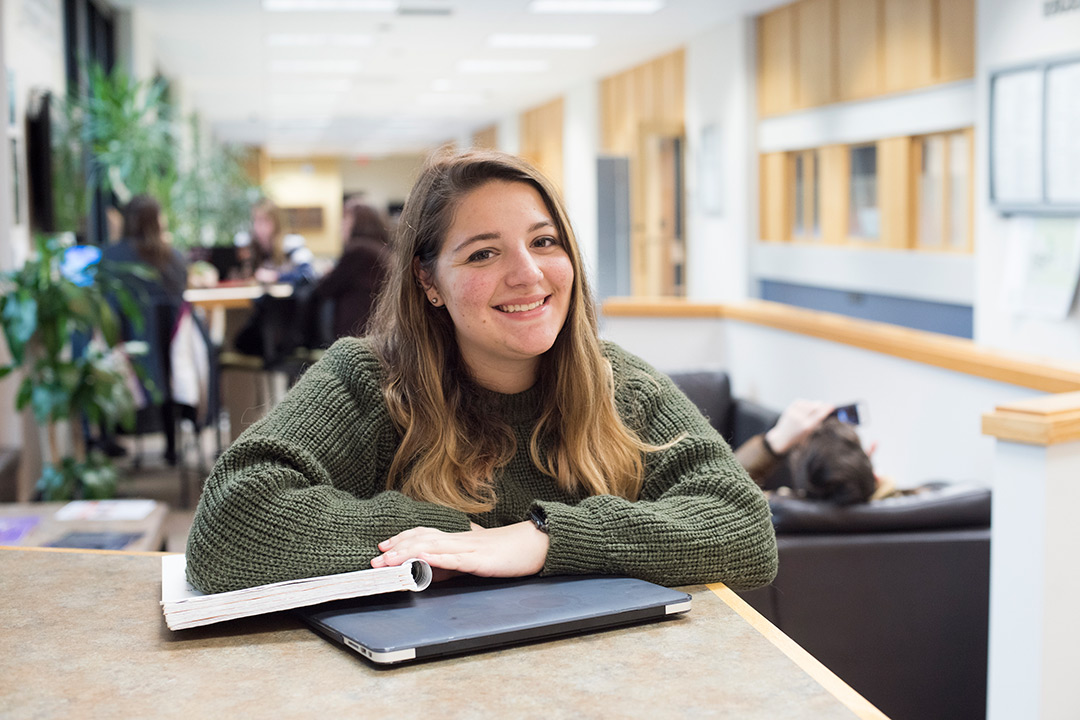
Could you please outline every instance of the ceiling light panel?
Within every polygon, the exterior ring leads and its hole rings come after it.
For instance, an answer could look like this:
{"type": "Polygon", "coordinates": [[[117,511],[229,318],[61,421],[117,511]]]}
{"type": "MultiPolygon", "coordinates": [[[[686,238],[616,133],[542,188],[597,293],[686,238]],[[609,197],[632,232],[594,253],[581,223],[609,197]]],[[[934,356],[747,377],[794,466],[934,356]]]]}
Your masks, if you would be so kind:
{"type": "Polygon", "coordinates": [[[324,11],[347,12],[375,12],[392,13],[397,11],[399,4],[398,0],[263,0],[263,10],[271,12],[311,12],[324,11]]]}
{"type": "Polygon", "coordinates": [[[494,34],[488,37],[488,46],[497,48],[570,49],[588,49],[596,46],[597,40],[594,35],[554,34],[494,34]]]}
{"type": "Polygon", "coordinates": [[[271,60],[270,69],[273,73],[290,74],[354,74],[359,71],[360,65],[357,61],[349,60],[320,60],[298,59],[271,60]]]}
{"type": "Polygon", "coordinates": [[[531,13],[557,14],[652,14],[663,8],[664,4],[663,0],[533,0],[528,8],[531,13]]]}
{"type": "Polygon", "coordinates": [[[458,62],[457,71],[463,74],[514,74],[537,73],[548,71],[549,66],[545,60],[517,60],[503,59],[499,60],[479,59],[466,59],[458,62]]]}
{"type": "Polygon", "coordinates": [[[322,34],[279,33],[266,35],[266,46],[279,48],[290,47],[346,47],[353,48],[370,46],[373,41],[373,36],[364,34],[346,34],[342,33],[322,34]]]}

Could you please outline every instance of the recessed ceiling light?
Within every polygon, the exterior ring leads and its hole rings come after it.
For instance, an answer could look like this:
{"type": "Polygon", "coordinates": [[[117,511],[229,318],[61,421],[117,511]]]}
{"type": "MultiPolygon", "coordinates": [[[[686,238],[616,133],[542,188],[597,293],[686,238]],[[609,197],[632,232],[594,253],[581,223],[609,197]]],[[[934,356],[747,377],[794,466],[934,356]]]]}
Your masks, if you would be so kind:
{"type": "Polygon", "coordinates": [[[494,34],[488,37],[488,45],[497,48],[544,48],[567,49],[585,49],[594,47],[597,43],[596,37],[592,35],[554,34],[494,34]]]}
{"type": "Polygon", "coordinates": [[[528,7],[529,11],[534,13],[599,14],[649,14],[657,12],[664,6],[663,0],[533,0],[528,7]]]}
{"type": "Polygon", "coordinates": [[[536,73],[548,70],[548,62],[541,60],[505,60],[467,59],[457,62],[457,72],[465,74],[525,73],[536,73]]]}
{"type": "Polygon", "coordinates": [[[270,63],[271,71],[277,73],[304,74],[351,74],[359,72],[360,66],[358,62],[350,60],[325,60],[292,59],[288,60],[275,60],[270,63]]]}
{"type": "Polygon", "coordinates": [[[342,33],[324,34],[280,33],[267,35],[266,44],[271,47],[365,47],[371,45],[373,40],[372,35],[358,34],[348,34],[342,33]]]}
{"type": "Polygon", "coordinates": [[[273,12],[318,11],[371,12],[396,12],[399,5],[398,0],[263,0],[263,10],[273,12]]]}

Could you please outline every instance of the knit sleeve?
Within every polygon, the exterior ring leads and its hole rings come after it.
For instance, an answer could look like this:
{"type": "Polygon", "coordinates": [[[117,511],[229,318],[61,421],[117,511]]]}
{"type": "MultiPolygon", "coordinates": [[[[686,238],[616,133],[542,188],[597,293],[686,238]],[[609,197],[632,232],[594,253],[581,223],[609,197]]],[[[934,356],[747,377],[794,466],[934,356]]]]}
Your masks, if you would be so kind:
{"type": "Polygon", "coordinates": [[[550,546],[543,574],[611,574],[641,577],[667,586],[720,581],[735,589],[748,589],[772,582],[777,570],[777,548],[768,506],[764,495],[733,456],[731,449],[673,383],[641,360],[610,346],[609,354],[616,377],[616,400],[625,423],[649,444],[673,446],[646,454],[645,480],[639,499],[633,501],[610,495],[589,496],[576,504],[536,501],[548,517],[550,546]]]}
{"type": "Polygon", "coordinates": [[[398,441],[382,399],[377,363],[362,341],[350,338],[337,342],[268,415],[250,427],[219,459],[206,483],[196,511],[187,547],[189,581],[203,592],[219,592],[284,580],[365,569],[378,552],[376,543],[407,529],[423,525],[449,531],[468,531],[470,522],[464,513],[385,490],[387,471],[398,441]]]}

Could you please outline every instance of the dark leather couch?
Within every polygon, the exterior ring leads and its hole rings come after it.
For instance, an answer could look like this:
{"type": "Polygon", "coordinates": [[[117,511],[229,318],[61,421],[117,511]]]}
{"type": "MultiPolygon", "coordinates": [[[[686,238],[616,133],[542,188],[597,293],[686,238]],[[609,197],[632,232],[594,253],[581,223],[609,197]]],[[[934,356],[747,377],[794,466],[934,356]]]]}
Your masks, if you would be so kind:
{"type": "MultiPolygon", "coordinates": [[[[770,499],[779,548],[780,568],[774,584],[741,595],[769,620],[894,720],[985,718],[989,584],[990,490],[973,485],[930,483],[917,495],[892,498],[843,509],[826,503],[776,496],[770,499]]],[[[722,372],[672,373],[672,378],[733,446],[769,427],[779,414],[731,396],[729,378],[722,372]]],[[[768,485],[784,484],[784,477],[773,476],[768,485]]]]}

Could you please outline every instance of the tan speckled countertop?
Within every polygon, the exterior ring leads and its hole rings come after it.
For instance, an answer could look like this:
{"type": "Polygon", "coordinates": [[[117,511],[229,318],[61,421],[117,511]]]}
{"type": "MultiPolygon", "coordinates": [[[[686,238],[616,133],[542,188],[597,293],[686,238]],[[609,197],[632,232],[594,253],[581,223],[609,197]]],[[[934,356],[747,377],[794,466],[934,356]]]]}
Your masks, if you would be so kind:
{"type": "Polygon", "coordinates": [[[160,612],[160,558],[152,555],[0,550],[0,716],[7,718],[196,718],[211,717],[520,718],[687,718],[710,717],[789,719],[857,717],[843,704],[709,588],[692,586],[693,608],[687,615],[660,622],[484,653],[381,669],[311,632],[286,613],[170,633],[160,612]]]}

